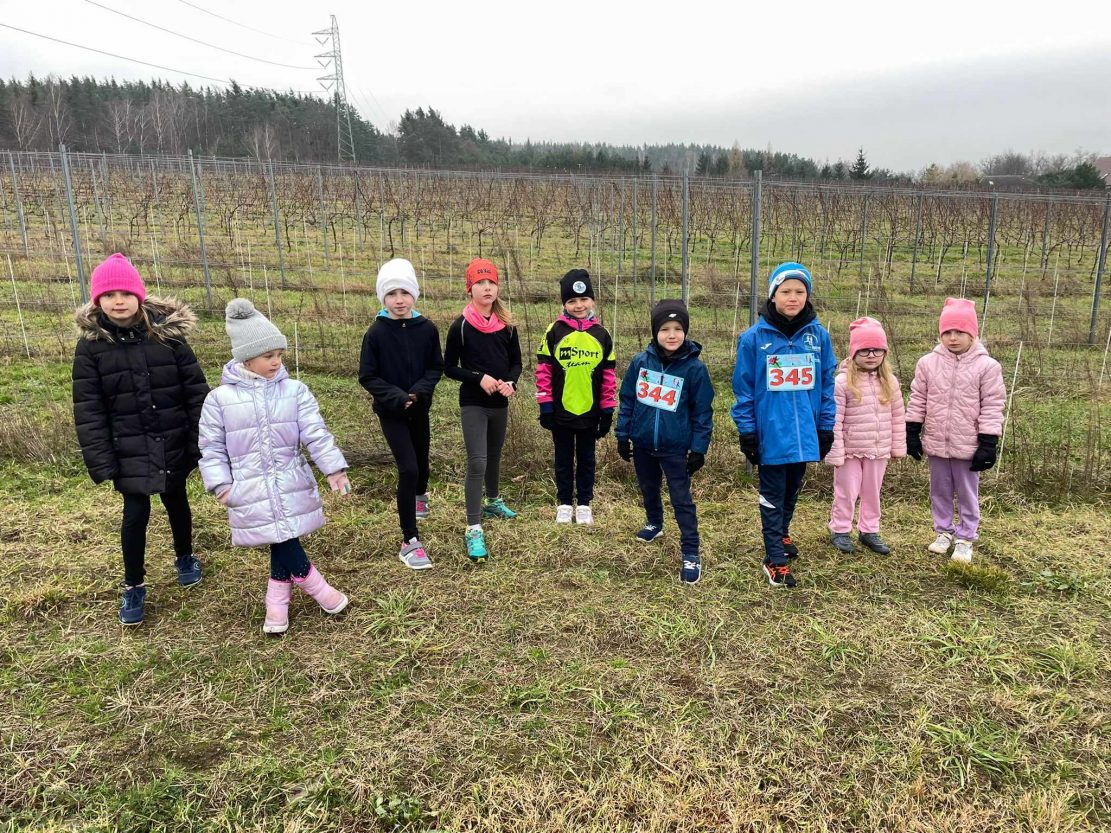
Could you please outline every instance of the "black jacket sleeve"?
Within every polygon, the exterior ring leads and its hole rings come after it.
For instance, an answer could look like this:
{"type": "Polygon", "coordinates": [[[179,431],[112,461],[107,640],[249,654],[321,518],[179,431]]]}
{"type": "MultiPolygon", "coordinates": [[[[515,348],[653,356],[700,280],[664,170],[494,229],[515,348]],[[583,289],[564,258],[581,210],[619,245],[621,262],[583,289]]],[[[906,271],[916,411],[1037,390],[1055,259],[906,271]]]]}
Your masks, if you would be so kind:
{"type": "Polygon", "coordinates": [[[198,445],[198,438],[200,414],[210,388],[193,351],[186,341],[179,341],[173,349],[184,396],[184,403],[189,423],[187,450],[192,459],[199,460],[201,456],[198,445]]]}
{"type": "Polygon", "coordinates": [[[408,398],[408,393],[400,388],[387,382],[379,376],[378,365],[378,348],[375,342],[373,324],[364,335],[360,359],[359,382],[374,398],[375,402],[381,407],[393,411],[401,411],[408,398]]]}
{"type": "Polygon", "coordinates": [[[114,446],[109,414],[105,401],[99,371],[87,340],[80,340],[76,348],[72,375],[73,385],[72,390],[75,426],[84,461],[92,480],[98,484],[115,477],[118,473],[118,461],[114,446]]]}
{"type": "Polygon", "coordinates": [[[432,336],[428,341],[425,354],[425,373],[410,389],[410,393],[416,394],[423,401],[431,400],[435,387],[444,373],[444,361],[441,351],[438,331],[432,323],[428,322],[427,326],[432,330],[432,336]]]}
{"type": "Polygon", "coordinates": [[[462,329],[464,320],[461,315],[451,325],[447,335],[444,356],[445,375],[449,378],[465,384],[479,384],[483,374],[480,372],[468,370],[462,367],[462,356],[463,340],[462,329]]]}
{"type": "Polygon", "coordinates": [[[522,371],[522,358],[518,331],[515,326],[509,329],[508,346],[508,361],[509,365],[508,376],[504,381],[512,382],[516,386],[522,371]]]}

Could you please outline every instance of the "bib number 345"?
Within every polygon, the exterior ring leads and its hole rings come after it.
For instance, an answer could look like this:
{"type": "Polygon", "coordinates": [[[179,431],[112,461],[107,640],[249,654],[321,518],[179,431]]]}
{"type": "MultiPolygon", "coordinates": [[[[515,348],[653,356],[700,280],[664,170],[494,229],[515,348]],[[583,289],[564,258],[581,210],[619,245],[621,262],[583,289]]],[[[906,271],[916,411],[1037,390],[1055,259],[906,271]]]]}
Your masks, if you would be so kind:
{"type": "Polygon", "coordinates": [[[767,390],[772,391],[805,391],[814,389],[815,377],[815,363],[813,354],[805,354],[769,356],[767,367],[767,390]]]}

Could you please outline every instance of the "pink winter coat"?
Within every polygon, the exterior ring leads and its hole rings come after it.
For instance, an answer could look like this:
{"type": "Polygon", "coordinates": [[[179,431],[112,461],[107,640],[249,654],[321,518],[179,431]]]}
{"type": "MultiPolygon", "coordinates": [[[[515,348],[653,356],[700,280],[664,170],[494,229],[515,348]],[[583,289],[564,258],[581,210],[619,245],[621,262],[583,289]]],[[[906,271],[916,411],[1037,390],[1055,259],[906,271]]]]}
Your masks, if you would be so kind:
{"type": "Polygon", "coordinates": [[[222,485],[231,484],[228,509],[233,545],[254,546],[281,542],[310,533],[326,523],[314,473],[300,450],[303,445],[322,472],[329,475],[347,469],[347,463],[323,420],[316,399],[302,382],[290,378],[284,365],[270,381],[251,373],[235,359],[224,366],[220,385],[208,394],[200,416],[200,469],[205,489],[213,492],[222,485]]]}
{"type": "Polygon", "coordinates": [[[978,434],[1001,436],[1006,393],[1000,364],[989,355],[987,349],[977,340],[965,354],[956,355],[940,344],[918,361],[912,383],[906,418],[908,422],[924,423],[922,437],[923,451],[930,456],[958,459],[971,459],[978,446],[978,434]]]}
{"type": "Polygon", "coordinates": [[[901,390],[896,382],[891,401],[886,404],[880,402],[882,386],[876,373],[858,373],[859,402],[849,388],[844,363],[835,380],[834,397],[837,409],[834,428],[834,441],[830,451],[825,458],[826,463],[835,467],[842,466],[846,458],[883,459],[904,457],[906,453],[905,410],[901,390]]]}

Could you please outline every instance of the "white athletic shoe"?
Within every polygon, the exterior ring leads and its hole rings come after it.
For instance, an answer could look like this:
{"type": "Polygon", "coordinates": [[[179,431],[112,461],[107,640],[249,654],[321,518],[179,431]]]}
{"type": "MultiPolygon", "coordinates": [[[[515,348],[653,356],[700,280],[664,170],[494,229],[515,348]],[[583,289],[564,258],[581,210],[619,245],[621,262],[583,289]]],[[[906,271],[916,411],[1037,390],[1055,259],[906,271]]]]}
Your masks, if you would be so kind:
{"type": "Polygon", "coordinates": [[[584,524],[588,525],[593,524],[593,517],[592,508],[588,505],[581,505],[576,507],[575,514],[575,522],[578,524],[584,524]]]}
{"type": "Polygon", "coordinates": [[[939,533],[937,537],[927,548],[929,552],[941,555],[945,555],[952,544],[952,535],[948,533],[939,533]]]}
{"type": "Polygon", "coordinates": [[[956,539],[953,552],[951,556],[951,560],[963,564],[971,564],[973,559],[973,546],[972,542],[961,539],[956,539]]]}
{"type": "Polygon", "coordinates": [[[560,505],[557,507],[556,518],[556,523],[561,524],[570,524],[573,518],[574,510],[571,505],[560,505]]]}

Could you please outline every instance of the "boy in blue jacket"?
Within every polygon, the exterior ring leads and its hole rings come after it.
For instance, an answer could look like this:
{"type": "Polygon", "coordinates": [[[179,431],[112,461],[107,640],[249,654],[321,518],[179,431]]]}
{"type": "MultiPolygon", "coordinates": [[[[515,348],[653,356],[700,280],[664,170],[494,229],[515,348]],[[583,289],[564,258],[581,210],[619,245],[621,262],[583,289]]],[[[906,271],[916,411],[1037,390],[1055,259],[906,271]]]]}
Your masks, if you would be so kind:
{"type": "Polygon", "coordinates": [[[759,498],[765,553],[763,569],[772,587],[796,587],[788,561],[799,554],[788,532],[808,461],[821,461],[832,447],[836,412],[834,382],[837,366],[829,333],[819,324],[811,302],[812,278],[806,267],[793,261],[781,264],[770,274],[767,300],[761,311],[760,320],[739,337],[732,385],[736,400],[730,412],[738,429],[741,450],[752,464],[759,467],[759,498]]]}
{"type": "Polygon", "coordinates": [[[714,390],[706,367],[699,358],[702,346],[688,338],[689,312],[681,300],[661,300],[651,312],[653,340],[645,350],[635,356],[623,378],[620,394],[620,408],[616,432],[619,454],[625,461],[633,461],[646,512],[646,524],[635,537],[647,543],[663,534],[662,478],[666,477],[673,509],[680,532],[682,556],[680,580],[691,585],[701,578],[700,544],[695,506],[691,492],[691,476],[703,466],[712,434],[714,390]]]}

